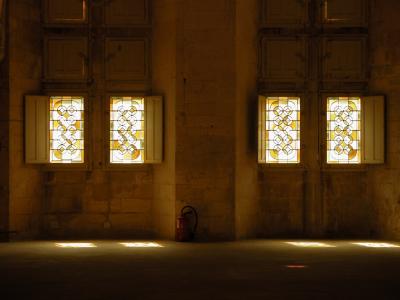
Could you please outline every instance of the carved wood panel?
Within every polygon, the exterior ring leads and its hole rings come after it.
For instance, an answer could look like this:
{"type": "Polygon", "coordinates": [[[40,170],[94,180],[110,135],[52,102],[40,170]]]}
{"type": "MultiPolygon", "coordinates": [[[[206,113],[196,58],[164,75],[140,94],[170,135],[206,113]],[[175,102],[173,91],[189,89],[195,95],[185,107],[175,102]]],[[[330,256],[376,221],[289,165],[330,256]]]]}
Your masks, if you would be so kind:
{"type": "Polygon", "coordinates": [[[261,55],[261,69],[262,79],[266,81],[301,81],[305,79],[306,73],[306,64],[307,56],[306,45],[304,39],[296,38],[285,38],[265,37],[262,40],[261,55]]]}
{"type": "Polygon", "coordinates": [[[262,0],[262,20],[263,26],[267,27],[271,27],[302,26],[308,22],[308,0],[262,0]]]}
{"type": "Polygon", "coordinates": [[[324,38],[322,44],[322,71],[324,80],[343,81],[360,81],[365,80],[366,74],[365,75],[366,51],[366,43],[364,38],[360,37],[351,38],[347,37],[340,38],[340,37],[324,38]]]}
{"type": "Polygon", "coordinates": [[[109,26],[133,26],[144,25],[149,23],[149,0],[111,0],[105,3],[105,23],[109,26]]]}
{"type": "Polygon", "coordinates": [[[67,1],[63,0],[44,0],[44,10],[45,22],[52,24],[63,23],[61,24],[69,23],[73,24],[80,23],[85,23],[87,20],[87,0],[71,0],[67,1]]]}
{"type": "Polygon", "coordinates": [[[75,37],[73,38],[49,37],[45,39],[44,51],[45,49],[45,62],[44,74],[46,80],[55,81],[84,81],[87,77],[87,61],[88,59],[87,42],[86,38],[75,37]]]}
{"type": "Polygon", "coordinates": [[[106,38],[106,80],[130,81],[145,80],[149,78],[149,41],[145,38],[106,38]]]}
{"type": "Polygon", "coordinates": [[[365,0],[324,0],[322,8],[322,20],[325,26],[332,27],[345,27],[362,26],[366,26],[367,10],[367,4],[365,0]]]}

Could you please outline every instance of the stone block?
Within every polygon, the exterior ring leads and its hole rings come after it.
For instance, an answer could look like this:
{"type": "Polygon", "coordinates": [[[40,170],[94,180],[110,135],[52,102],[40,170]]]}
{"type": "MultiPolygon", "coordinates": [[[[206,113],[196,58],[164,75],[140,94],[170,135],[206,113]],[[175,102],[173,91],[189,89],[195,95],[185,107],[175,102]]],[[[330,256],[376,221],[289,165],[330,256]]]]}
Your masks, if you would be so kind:
{"type": "Polygon", "coordinates": [[[151,200],[149,199],[121,199],[121,211],[125,213],[150,213],[151,211],[151,200]]]}
{"type": "Polygon", "coordinates": [[[135,214],[137,213],[128,214],[112,214],[110,217],[110,221],[114,230],[125,230],[123,231],[129,230],[133,233],[140,231],[144,232],[147,231],[151,231],[151,220],[150,215],[146,214],[135,214]]]}

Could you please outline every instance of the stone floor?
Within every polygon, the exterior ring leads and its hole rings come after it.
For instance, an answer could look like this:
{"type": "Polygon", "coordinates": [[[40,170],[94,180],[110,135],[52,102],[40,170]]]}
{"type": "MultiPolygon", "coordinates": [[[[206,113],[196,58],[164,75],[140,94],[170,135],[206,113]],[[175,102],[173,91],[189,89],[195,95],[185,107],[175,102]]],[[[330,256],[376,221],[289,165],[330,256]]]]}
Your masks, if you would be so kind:
{"type": "MultiPolygon", "coordinates": [[[[394,247],[387,248],[381,246],[392,246],[381,241],[364,246],[352,244],[357,241],[315,241],[258,240],[224,243],[181,244],[161,241],[148,243],[147,242],[128,241],[134,244],[123,245],[121,241],[79,241],[93,244],[55,244],[60,242],[21,242],[0,244],[0,299],[187,299],[400,299],[400,248],[394,247]],[[79,248],[78,246],[92,246],[87,248],[79,248]],[[301,244],[290,244],[286,242],[293,242],[301,244]]],[[[393,246],[400,243],[392,242],[393,246]]]]}

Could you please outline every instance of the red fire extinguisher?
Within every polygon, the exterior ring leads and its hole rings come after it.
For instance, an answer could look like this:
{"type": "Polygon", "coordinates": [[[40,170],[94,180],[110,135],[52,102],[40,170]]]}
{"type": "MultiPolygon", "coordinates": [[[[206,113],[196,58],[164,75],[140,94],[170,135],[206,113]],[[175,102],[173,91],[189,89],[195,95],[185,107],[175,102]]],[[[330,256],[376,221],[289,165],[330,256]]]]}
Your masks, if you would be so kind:
{"type": "Polygon", "coordinates": [[[184,206],[181,210],[180,215],[177,219],[176,228],[176,241],[183,242],[189,241],[193,240],[197,227],[198,221],[198,216],[197,212],[194,207],[190,206],[184,206]]]}

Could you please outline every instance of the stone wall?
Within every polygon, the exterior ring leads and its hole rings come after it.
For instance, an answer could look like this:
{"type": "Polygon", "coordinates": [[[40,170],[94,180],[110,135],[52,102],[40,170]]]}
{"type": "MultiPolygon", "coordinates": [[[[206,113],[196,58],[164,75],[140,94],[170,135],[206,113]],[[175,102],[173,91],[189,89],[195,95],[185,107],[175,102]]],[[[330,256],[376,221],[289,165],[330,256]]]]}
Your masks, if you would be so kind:
{"type": "Polygon", "coordinates": [[[371,7],[372,15],[370,23],[371,30],[370,39],[370,67],[371,74],[370,89],[370,93],[375,94],[382,94],[386,96],[386,164],[381,166],[375,166],[370,168],[369,180],[368,184],[372,187],[371,196],[374,206],[374,211],[375,221],[374,228],[378,237],[400,239],[400,233],[400,142],[400,25],[398,22],[398,12],[400,8],[400,2],[395,0],[383,1],[374,0],[371,7]]]}
{"type": "Polygon", "coordinates": [[[263,237],[305,237],[331,236],[338,237],[368,237],[373,235],[374,214],[372,208],[371,191],[367,187],[368,168],[364,166],[338,165],[334,166],[326,164],[326,151],[323,139],[326,135],[325,122],[325,101],[324,94],[328,93],[339,94],[346,94],[353,92],[363,95],[367,91],[364,84],[355,83],[346,88],[346,82],[325,82],[323,78],[321,48],[321,43],[326,36],[335,36],[339,39],[354,35],[368,35],[368,30],[353,28],[323,28],[318,20],[319,8],[318,1],[310,1],[308,7],[309,23],[303,27],[295,28],[282,26],[272,29],[259,27],[259,35],[267,39],[284,37],[291,39],[305,39],[307,49],[302,57],[307,70],[301,79],[294,78],[281,82],[259,80],[258,89],[260,94],[280,93],[284,95],[297,94],[301,96],[301,164],[289,166],[275,165],[258,165],[257,186],[257,195],[260,214],[256,235],[263,237]]]}
{"type": "MultiPolygon", "coordinates": [[[[1,104],[0,115],[0,187],[0,239],[5,241],[8,237],[7,232],[9,228],[9,161],[9,73],[8,52],[6,47],[3,59],[0,63],[0,106],[1,104]]],[[[5,29],[6,35],[5,40],[8,39],[7,29],[8,23],[6,19],[2,25],[6,27],[5,29]]]]}
{"type": "Polygon", "coordinates": [[[182,26],[178,28],[181,47],[178,51],[178,56],[181,60],[179,83],[183,85],[182,97],[177,97],[176,117],[176,199],[178,208],[186,204],[190,204],[196,207],[201,217],[201,221],[198,229],[200,237],[205,238],[218,239],[223,238],[230,239],[234,238],[234,200],[235,160],[235,118],[235,81],[235,2],[223,0],[211,1],[200,1],[192,0],[182,2],[181,13],[182,26]]]}
{"type": "Polygon", "coordinates": [[[258,40],[257,36],[258,14],[258,0],[242,0],[236,1],[235,22],[235,66],[236,70],[235,75],[236,94],[235,101],[235,183],[235,228],[236,238],[248,238],[255,237],[259,226],[259,218],[261,214],[259,200],[257,196],[257,164],[255,164],[257,157],[257,125],[256,121],[257,117],[257,50],[258,40]]]}
{"type": "Polygon", "coordinates": [[[49,93],[57,93],[69,91],[87,94],[86,110],[87,125],[86,156],[86,165],[74,171],[74,167],[53,165],[45,171],[45,192],[41,231],[45,237],[58,237],[83,238],[92,237],[109,238],[138,237],[150,237],[154,235],[152,212],[153,208],[154,188],[154,180],[153,167],[149,165],[111,166],[108,162],[109,143],[108,139],[109,121],[107,111],[109,110],[108,97],[116,93],[139,94],[143,95],[151,93],[151,85],[147,81],[142,83],[118,81],[107,81],[106,69],[107,57],[105,46],[107,39],[122,37],[126,38],[141,37],[151,37],[151,27],[123,28],[118,27],[111,29],[104,25],[104,6],[91,3],[88,7],[89,13],[89,26],[83,30],[79,28],[46,28],[45,35],[62,37],[78,35],[89,40],[88,65],[89,80],[83,84],[68,84],[68,82],[44,83],[44,89],[49,93]]]}
{"type": "MultiPolygon", "coordinates": [[[[86,86],[77,89],[76,85],[43,83],[42,65],[43,57],[42,46],[45,30],[42,30],[41,1],[33,0],[10,1],[9,57],[10,121],[9,162],[10,194],[9,229],[17,232],[13,237],[19,239],[42,237],[48,238],[55,237],[116,237],[129,236],[148,237],[154,235],[151,215],[153,194],[153,172],[151,166],[133,166],[128,169],[110,170],[105,165],[105,151],[109,148],[104,135],[106,123],[104,109],[106,93],[103,70],[104,54],[101,50],[103,40],[99,38],[94,40],[95,50],[93,54],[93,80],[86,86]],[[24,94],[61,93],[66,91],[82,92],[88,95],[86,105],[89,112],[87,125],[88,137],[86,144],[89,159],[86,168],[71,169],[55,166],[28,165],[24,161],[24,94]]],[[[92,15],[94,24],[100,22],[100,8],[95,7],[92,15]]],[[[136,92],[147,92],[148,87],[139,87],[136,92]]],[[[56,29],[52,34],[62,34],[66,31],[56,29]]]]}
{"type": "Polygon", "coordinates": [[[41,47],[40,8],[36,0],[27,0],[25,1],[8,1],[9,7],[9,41],[8,45],[9,57],[9,170],[9,196],[9,229],[16,232],[15,238],[33,238],[38,236],[40,225],[40,213],[44,195],[43,174],[36,166],[32,166],[24,164],[24,94],[37,94],[41,88],[41,47]]]}
{"type": "Polygon", "coordinates": [[[178,9],[181,1],[160,0],[153,2],[153,72],[152,85],[154,94],[164,96],[164,162],[161,164],[154,165],[154,197],[152,210],[153,212],[153,225],[157,236],[170,239],[174,238],[175,230],[175,206],[176,192],[175,166],[176,144],[176,99],[180,91],[178,89],[178,58],[177,53],[178,43],[177,32],[180,21],[178,18],[178,9]]]}
{"type": "MultiPolygon", "coordinates": [[[[302,107],[302,165],[293,167],[268,166],[257,164],[257,97],[259,93],[277,92],[257,82],[259,72],[260,20],[260,0],[152,0],[152,27],[143,30],[151,35],[152,78],[148,86],[131,87],[124,90],[164,96],[164,160],[162,164],[110,169],[105,162],[108,145],[104,134],[107,130],[106,99],[109,88],[104,78],[104,54],[102,48],[106,31],[101,30],[101,6],[93,7],[93,79],[80,90],[88,94],[88,146],[89,162],[87,168],[69,170],[24,164],[23,96],[76,87],[42,84],[42,45],[43,33],[41,25],[40,1],[28,0],[9,1],[9,55],[1,70],[1,99],[4,109],[0,113],[0,160],[2,169],[0,177],[0,230],[17,230],[16,238],[55,237],[63,238],[104,237],[150,237],[173,238],[176,217],[183,206],[189,204],[197,208],[200,218],[198,232],[198,240],[219,240],[261,237],[367,237],[400,238],[400,189],[397,183],[400,179],[400,98],[400,26],[396,21],[400,4],[394,0],[382,1],[372,0],[369,33],[370,75],[369,90],[360,86],[356,92],[387,95],[387,161],[386,165],[330,168],[324,165],[325,152],[320,139],[324,137],[322,91],[319,86],[318,62],[310,62],[311,75],[302,89],[288,88],[284,92],[301,92],[306,97],[302,107]]],[[[309,51],[317,55],[319,46],[312,44],[309,51]]],[[[123,34],[141,34],[141,28],[123,34]]]]}

